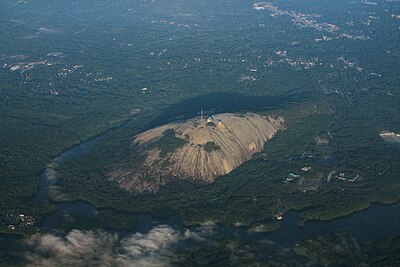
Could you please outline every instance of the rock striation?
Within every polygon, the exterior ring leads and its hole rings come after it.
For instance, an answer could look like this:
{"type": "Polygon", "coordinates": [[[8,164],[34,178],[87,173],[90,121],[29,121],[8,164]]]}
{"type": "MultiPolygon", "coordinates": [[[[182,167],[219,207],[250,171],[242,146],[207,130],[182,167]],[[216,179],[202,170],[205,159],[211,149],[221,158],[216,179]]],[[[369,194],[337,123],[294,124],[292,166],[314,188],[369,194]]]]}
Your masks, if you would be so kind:
{"type": "Polygon", "coordinates": [[[256,153],[262,151],[267,140],[271,139],[278,130],[284,129],[284,121],[281,117],[263,116],[253,113],[239,114],[226,113],[216,115],[207,121],[196,118],[181,122],[167,124],[146,131],[135,136],[133,142],[139,153],[145,158],[139,168],[128,170],[115,170],[109,174],[110,179],[117,181],[123,189],[155,192],[159,187],[174,179],[191,179],[209,183],[213,182],[216,177],[227,174],[251,158],[256,153]],[[165,153],[165,143],[170,145],[165,153]],[[169,139],[164,138],[168,132],[169,139]]]}

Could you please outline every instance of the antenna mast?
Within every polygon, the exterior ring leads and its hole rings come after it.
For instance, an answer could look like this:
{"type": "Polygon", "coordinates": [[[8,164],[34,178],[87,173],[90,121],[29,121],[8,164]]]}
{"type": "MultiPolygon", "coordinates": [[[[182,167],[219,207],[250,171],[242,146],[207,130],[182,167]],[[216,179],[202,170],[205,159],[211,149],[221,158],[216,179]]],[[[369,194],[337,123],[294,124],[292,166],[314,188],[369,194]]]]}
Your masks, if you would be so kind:
{"type": "Polygon", "coordinates": [[[200,120],[201,123],[199,124],[203,125],[203,109],[201,106],[201,122],[200,120]]]}

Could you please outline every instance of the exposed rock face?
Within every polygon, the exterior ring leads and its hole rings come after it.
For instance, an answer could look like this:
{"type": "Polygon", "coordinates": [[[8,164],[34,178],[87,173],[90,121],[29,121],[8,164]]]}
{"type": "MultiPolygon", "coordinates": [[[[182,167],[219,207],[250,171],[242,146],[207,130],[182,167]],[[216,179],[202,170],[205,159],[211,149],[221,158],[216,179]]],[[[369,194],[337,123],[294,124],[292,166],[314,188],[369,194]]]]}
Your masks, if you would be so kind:
{"type": "Polygon", "coordinates": [[[110,178],[119,182],[122,188],[141,191],[156,191],[160,185],[164,185],[173,178],[188,179],[198,179],[207,183],[213,182],[216,177],[227,174],[252,157],[254,153],[261,152],[266,141],[272,138],[277,131],[284,128],[282,118],[265,117],[251,113],[242,115],[234,114],[217,114],[211,122],[205,122],[201,123],[199,118],[190,119],[184,122],[173,123],[154,128],[135,136],[134,143],[138,145],[146,159],[139,170],[114,171],[110,174],[110,178]],[[163,141],[166,132],[172,133],[180,145],[173,150],[165,154],[156,144],[163,141]]]}

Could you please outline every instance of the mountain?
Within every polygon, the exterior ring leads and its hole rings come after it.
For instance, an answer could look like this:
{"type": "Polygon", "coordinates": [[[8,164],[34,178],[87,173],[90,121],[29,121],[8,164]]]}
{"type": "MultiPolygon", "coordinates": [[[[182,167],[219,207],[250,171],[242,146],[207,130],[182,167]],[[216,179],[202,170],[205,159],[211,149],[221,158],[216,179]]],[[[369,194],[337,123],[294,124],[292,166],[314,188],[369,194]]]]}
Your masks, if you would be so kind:
{"type": "Polygon", "coordinates": [[[120,168],[111,172],[109,178],[118,182],[122,188],[129,190],[154,192],[161,186],[176,178],[199,180],[206,183],[212,183],[216,177],[227,174],[248,160],[256,153],[262,151],[267,140],[271,139],[278,130],[284,129],[283,119],[279,117],[263,116],[254,113],[238,114],[226,113],[208,117],[206,121],[196,117],[185,121],[162,125],[139,134],[134,137],[133,144],[143,159],[141,164],[134,168],[120,168]]]}

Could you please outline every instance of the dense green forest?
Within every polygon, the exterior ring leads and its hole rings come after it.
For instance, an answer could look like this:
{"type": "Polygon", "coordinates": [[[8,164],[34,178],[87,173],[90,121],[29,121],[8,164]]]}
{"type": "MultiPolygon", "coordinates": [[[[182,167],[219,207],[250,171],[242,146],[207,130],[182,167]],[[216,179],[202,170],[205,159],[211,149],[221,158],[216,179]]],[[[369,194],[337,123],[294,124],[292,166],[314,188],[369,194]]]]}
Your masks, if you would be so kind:
{"type": "MultiPolygon", "coordinates": [[[[64,1],[19,3],[9,0],[0,3],[0,65],[0,178],[0,216],[21,212],[35,216],[39,227],[44,214],[54,210],[53,204],[58,201],[84,200],[106,210],[97,217],[96,226],[100,228],[129,228],[134,224],[137,212],[148,213],[161,217],[179,214],[186,224],[194,224],[207,220],[214,220],[222,223],[251,225],[272,222],[276,214],[294,209],[300,211],[305,221],[315,219],[327,220],[366,208],[373,202],[391,203],[399,200],[400,185],[399,146],[385,143],[379,136],[381,130],[400,132],[398,63],[400,51],[399,20],[392,16],[400,11],[395,3],[380,1],[378,7],[344,0],[315,5],[315,1],[277,1],[278,10],[305,14],[318,25],[335,24],[340,30],[331,31],[295,24],[290,15],[271,16],[271,10],[255,11],[252,1],[144,1],[132,3],[124,1],[73,1],[72,5],[64,1]],[[249,111],[284,117],[287,129],[278,133],[265,147],[265,151],[229,174],[206,186],[193,181],[177,181],[162,187],[157,194],[126,192],[107,179],[107,173],[116,166],[134,164],[133,135],[160,124],[198,115],[201,106],[209,113],[249,111]],[[52,158],[68,148],[101,134],[106,136],[98,142],[92,153],[58,167],[58,180],[51,190],[52,203],[38,206],[29,202],[39,188],[39,175],[52,158]],[[130,220],[110,220],[106,209],[114,210],[117,218],[128,211],[130,220]],[[324,147],[314,142],[318,136],[329,136],[329,144],[324,147]],[[290,172],[300,176],[288,180],[290,172]],[[302,171],[302,167],[312,167],[309,171],[302,171]]],[[[173,135],[166,133],[164,142],[158,144],[163,154],[182,145],[173,135]]],[[[80,224],[83,229],[96,222],[65,218],[60,227],[70,229],[80,224]]],[[[1,228],[9,232],[3,219],[1,228]]]]}

